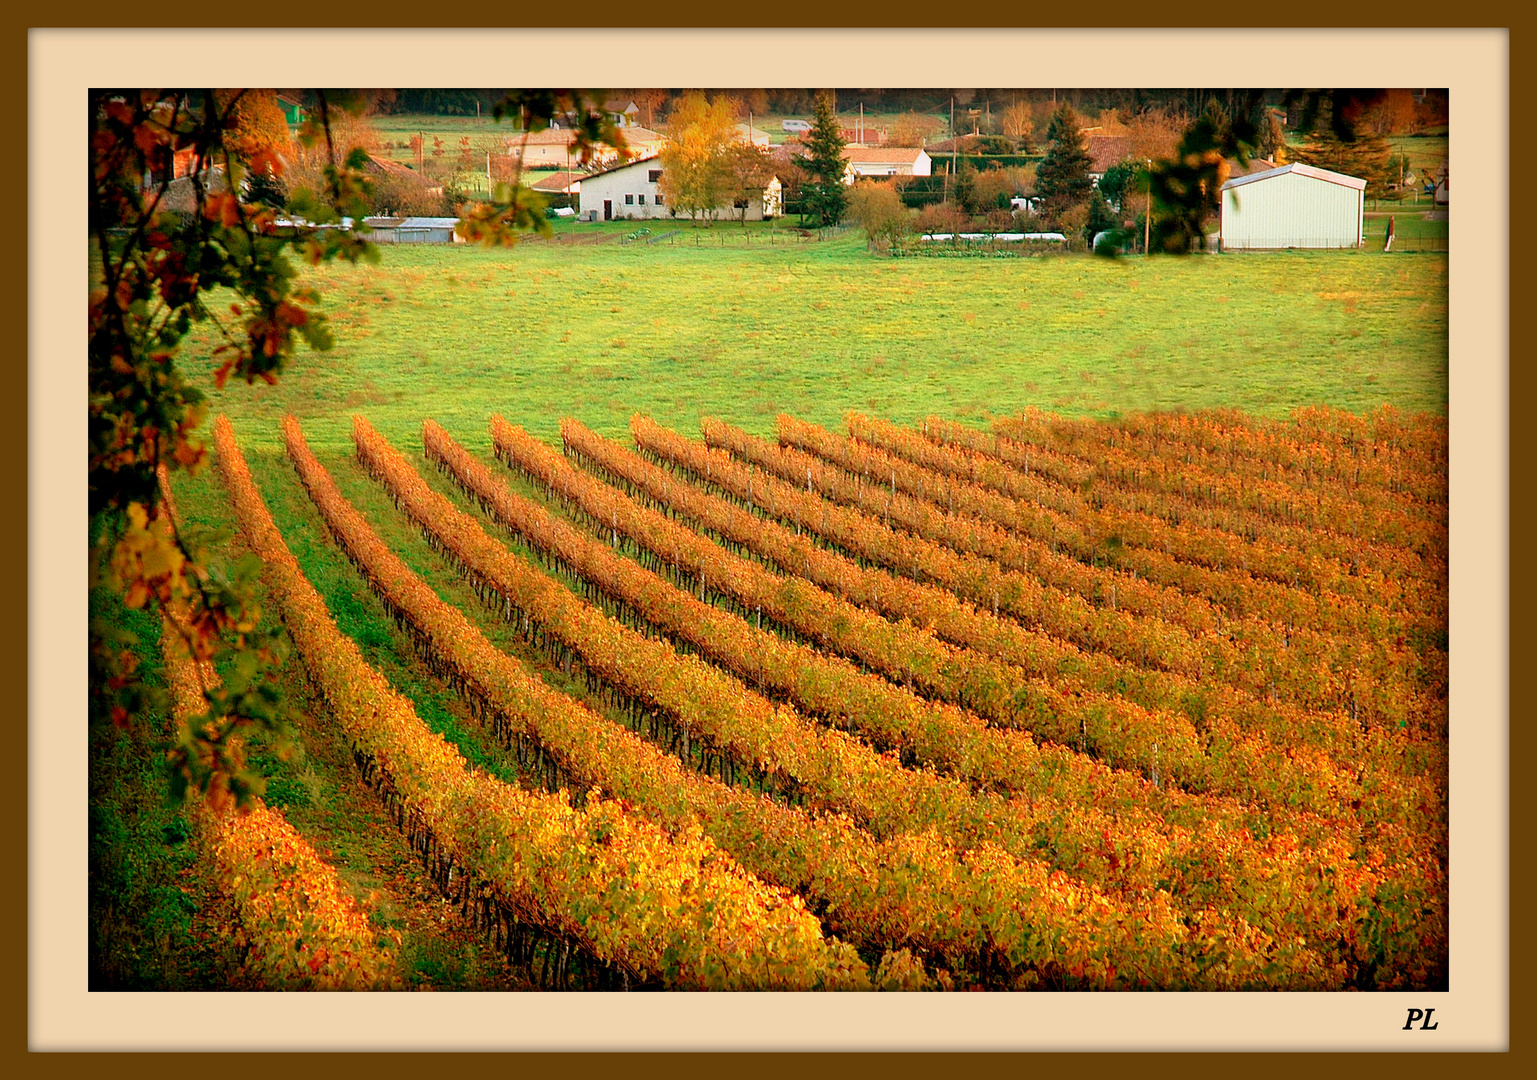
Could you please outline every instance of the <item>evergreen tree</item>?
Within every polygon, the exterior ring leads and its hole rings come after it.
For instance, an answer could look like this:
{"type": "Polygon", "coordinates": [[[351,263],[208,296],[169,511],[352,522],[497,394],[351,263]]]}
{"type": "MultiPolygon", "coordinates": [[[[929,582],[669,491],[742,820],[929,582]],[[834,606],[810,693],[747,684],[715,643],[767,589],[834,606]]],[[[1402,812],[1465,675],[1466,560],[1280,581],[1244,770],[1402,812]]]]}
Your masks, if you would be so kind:
{"type": "Polygon", "coordinates": [[[802,187],[804,212],[819,226],[835,225],[842,219],[847,206],[848,192],[843,180],[845,164],[842,154],[845,145],[829,96],[822,95],[817,98],[812,127],[806,142],[807,154],[802,156],[801,165],[809,177],[802,187]]]}
{"type": "Polygon", "coordinates": [[[1297,149],[1294,155],[1298,161],[1316,167],[1367,180],[1366,199],[1381,198],[1396,174],[1391,159],[1391,148],[1385,139],[1361,126],[1336,123],[1334,113],[1337,104],[1327,95],[1321,95],[1315,120],[1305,145],[1297,149]]]}
{"type": "Polygon", "coordinates": [[[1046,154],[1037,171],[1036,192],[1043,200],[1047,215],[1058,212],[1088,196],[1093,186],[1088,173],[1091,161],[1077,115],[1070,105],[1063,103],[1053,115],[1048,129],[1046,154]]]}
{"type": "Polygon", "coordinates": [[[1249,115],[1255,129],[1254,156],[1274,161],[1279,165],[1284,164],[1285,146],[1285,137],[1280,123],[1273,109],[1260,100],[1249,115]]]}

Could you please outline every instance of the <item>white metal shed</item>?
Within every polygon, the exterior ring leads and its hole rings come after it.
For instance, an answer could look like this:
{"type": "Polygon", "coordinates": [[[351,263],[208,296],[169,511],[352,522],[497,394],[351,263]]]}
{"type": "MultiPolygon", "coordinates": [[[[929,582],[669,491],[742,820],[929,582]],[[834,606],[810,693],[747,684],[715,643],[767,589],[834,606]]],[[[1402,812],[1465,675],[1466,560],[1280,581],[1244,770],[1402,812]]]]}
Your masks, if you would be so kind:
{"type": "Polygon", "coordinates": [[[1291,248],[1324,249],[1359,248],[1363,241],[1365,180],[1303,164],[1290,164],[1229,180],[1222,188],[1220,237],[1222,251],[1282,249],[1291,248]]]}

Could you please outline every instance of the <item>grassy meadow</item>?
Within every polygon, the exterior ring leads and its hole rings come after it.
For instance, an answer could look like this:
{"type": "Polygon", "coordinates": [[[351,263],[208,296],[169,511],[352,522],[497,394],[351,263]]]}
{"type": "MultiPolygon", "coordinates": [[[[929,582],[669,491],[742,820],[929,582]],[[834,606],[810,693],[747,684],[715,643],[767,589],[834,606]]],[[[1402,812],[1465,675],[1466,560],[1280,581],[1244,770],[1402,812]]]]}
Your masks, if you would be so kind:
{"type": "MultiPolygon", "coordinates": [[[[764,228],[744,244],[739,225],[697,229],[685,223],[650,223],[654,235],[677,230],[662,243],[622,242],[635,225],[563,225],[556,235],[615,242],[530,241],[507,251],[458,246],[385,248],[378,266],[329,265],[305,272],[334,328],[335,349],[300,355],[277,387],[208,387],[212,409],[227,412],[251,447],[277,446],[277,420],[287,411],[300,417],[317,449],[345,444],[351,415],[361,412],[388,437],[414,444],[422,418],[432,417],[473,448],[487,446],[486,418],[494,411],[552,441],[561,416],[571,415],[606,435],[624,435],[635,411],[692,434],[705,414],[766,434],[781,410],[833,427],[852,409],[910,424],[934,413],[976,423],[1033,406],[1070,415],[1109,417],[1136,411],[1230,407],[1273,417],[1313,403],[1362,412],[1383,405],[1444,413],[1447,397],[1447,260],[1443,254],[1282,253],[1202,258],[887,259],[868,255],[858,229],[826,241],[768,243],[764,228]]],[[[197,360],[208,339],[188,345],[184,365],[193,372],[212,369],[197,360]]]]}

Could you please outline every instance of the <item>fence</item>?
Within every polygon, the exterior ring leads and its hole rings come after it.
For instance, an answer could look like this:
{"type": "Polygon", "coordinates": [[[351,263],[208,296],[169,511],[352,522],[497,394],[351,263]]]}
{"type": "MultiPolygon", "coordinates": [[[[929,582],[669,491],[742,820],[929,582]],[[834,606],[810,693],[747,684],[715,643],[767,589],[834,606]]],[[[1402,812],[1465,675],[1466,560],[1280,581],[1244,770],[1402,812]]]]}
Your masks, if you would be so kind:
{"type": "Polygon", "coordinates": [[[747,249],[768,246],[798,245],[833,239],[849,231],[852,226],[842,225],[821,229],[803,229],[792,226],[770,229],[759,227],[742,228],[737,222],[721,221],[710,227],[694,227],[685,223],[681,226],[656,233],[648,226],[640,225],[627,233],[611,229],[596,231],[558,229],[548,237],[529,236],[527,240],[541,240],[563,246],[573,246],[611,243],[646,246],[747,249]]]}
{"type": "MultiPolygon", "coordinates": [[[[1389,253],[1446,253],[1449,249],[1449,236],[1395,236],[1389,253]]],[[[1367,237],[1366,250],[1382,250],[1386,239],[1367,237]]]]}
{"type": "MultiPolygon", "coordinates": [[[[1306,250],[1383,252],[1386,238],[1379,234],[1375,236],[1367,236],[1361,244],[1342,243],[1336,238],[1300,237],[1283,238],[1269,237],[1261,239],[1241,241],[1222,241],[1220,250],[1227,253],[1306,250]]],[[[1445,236],[1413,236],[1397,235],[1393,241],[1391,252],[1447,252],[1449,238],[1445,236]]]]}

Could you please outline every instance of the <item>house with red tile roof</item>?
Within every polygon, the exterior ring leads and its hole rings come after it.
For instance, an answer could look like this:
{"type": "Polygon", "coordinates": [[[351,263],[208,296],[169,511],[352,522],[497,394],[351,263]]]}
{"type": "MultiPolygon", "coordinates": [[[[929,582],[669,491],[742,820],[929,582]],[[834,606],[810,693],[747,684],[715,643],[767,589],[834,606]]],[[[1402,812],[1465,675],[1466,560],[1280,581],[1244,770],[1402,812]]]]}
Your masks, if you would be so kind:
{"type": "Polygon", "coordinates": [[[621,128],[628,128],[638,126],[639,107],[635,101],[626,99],[614,99],[603,102],[603,109],[614,123],[621,128]]]}
{"type": "Polygon", "coordinates": [[[1099,180],[1114,166],[1132,160],[1132,140],[1125,136],[1102,136],[1090,135],[1087,140],[1087,148],[1090,158],[1089,174],[1092,184],[1097,188],[1099,180]]]}

